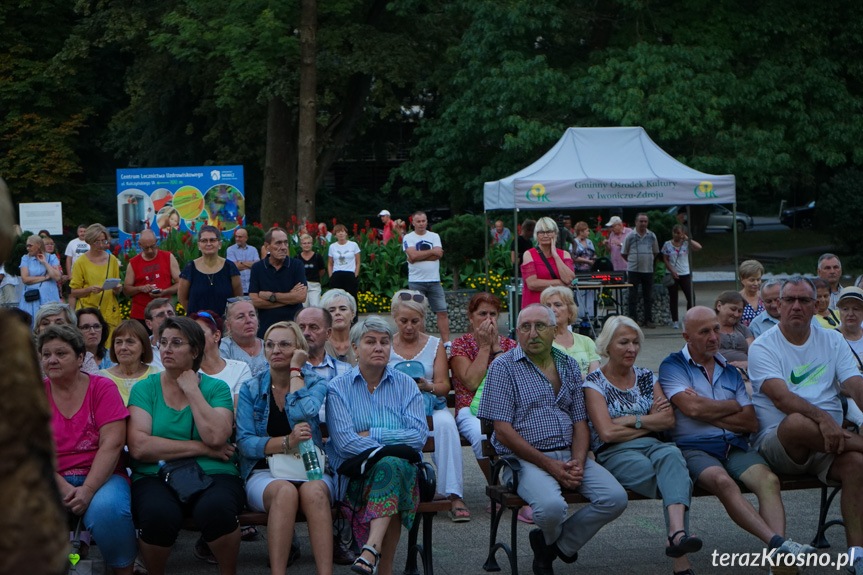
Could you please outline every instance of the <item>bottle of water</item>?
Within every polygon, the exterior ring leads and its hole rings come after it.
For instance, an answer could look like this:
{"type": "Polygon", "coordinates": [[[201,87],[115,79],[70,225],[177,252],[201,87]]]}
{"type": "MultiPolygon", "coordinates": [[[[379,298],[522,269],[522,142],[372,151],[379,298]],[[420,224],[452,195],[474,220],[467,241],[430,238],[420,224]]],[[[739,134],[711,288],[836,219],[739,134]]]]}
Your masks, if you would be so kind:
{"type": "Polygon", "coordinates": [[[312,439],[308,439],[301,442],[298,447],[301,455],[308,480],[318,480],[323,478],[323,472],[319,460],[315,445],[312,439]]]}

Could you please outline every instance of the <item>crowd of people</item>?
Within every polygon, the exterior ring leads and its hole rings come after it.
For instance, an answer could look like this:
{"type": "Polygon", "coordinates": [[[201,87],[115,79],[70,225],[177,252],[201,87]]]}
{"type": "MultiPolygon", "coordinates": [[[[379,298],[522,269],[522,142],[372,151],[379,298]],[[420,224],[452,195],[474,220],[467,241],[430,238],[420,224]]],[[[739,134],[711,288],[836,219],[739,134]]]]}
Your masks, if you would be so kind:
{"type": "Polygon", "coordinates": [[[580,314],[571,286],[577,268],[594,265],[595,251],[579,222],[568,237],[550,217],[525,226],[538,242],[512,256],[521,260],[525,300],[510,338],[500,333],[501,300],[487,292],[475,294],[466,308],[470,330],[451,342],[438,264],[445,248],[421,211],[412,215],[413,232],[381,212],[389,238],[401,242],[409,267],[409,285],[393,294],[390,319],[356,314],[357,246],[337,224],[326,263],[312,252],[314,237],[300,236],[301,254],[290,258],[286,231],[269,229],[261,259],[240,229],[226,259],[219,256],[222,232],[206,225],[197,232],[201,255],[180,270],[174,255],[159,250],[155,233],[140,234],[141,253],[130,261],[123,283],[103,225],[84,227],[67,272],[74,302],[63,303],[58,288],[64,270],[39,236],[29,236],[20,278],[36,295],[19,305],[21,318],[34,333],[56,443],[56,482],[66,511],[79,518],[114,573],[163,573],[185,518],[191,517],[202,532],[193,552],[226,575],[237,573],[240,542],[258,536],[254,528],[237,523],[243,508],[266,513],[270,572],[281,575],[298,555],[294,527],[299,510],[306,518],[317,573],[332,573],[334,563],[351,565],[352,572],[390,575],[402,527],[411,528],[419,501],[418,454],[432,433],[438,497],[449,501],[449,519],[459,525],[472,520],[464,495],[462,436],[469,442],[480,469],[490,479],[480,420],[494,423],[490,441],[499,455],[514,455],[521,463],[517,492],[527,502],[517,519],[535,525],[529,536],[535,575],[552,575],[556,559],[572,564],[591,537],[625,511],[628,490],[662,501],[666,530],[661,542],[676,575],[693,575],[690,559],[705,543],[689,530],[690,500],[695,484],[716,495],[733,521],[779,555],[803,559],[815,549],[786,537],[785,515],[777,474],[807,474],[843,488],[841,503],[853,573],[863,574],[863,438],[842,423],[863,424],[863,288],[839,285],[841,265],[835,255],[825,254],[818,263],[819,281],[798,277],[762,283],[759,262],[741,263],[742,292],[722,292],[712,308],[689,305],[682,322],[683,348],[664,360],[657,373],[637,365],[645,328],[651,328],[652,263],[660,252],[667,261],[675,291],[692,287],[684,255],[700,247],[680,225],[661,251],[643,213],[628,234],[613,217],[607,243],[641,288],[645,315],[640,325],[634,314],[609,318],[595,342],[570,330],[580,314]],[[333,526],[331,508],[339,506],[358,545],[352,550],[333,526]],[[563,489],[580,491],[590,502],[568,516],[563,489]],[[121,320],[115,296],[122,291],[133,300],[131,319],[121,320]],[[425,332],[425,317],[436,314],[440,337],[425,332]],[[757,507],[741,494],[740,483],[757,496],[757,507]],[[320,293],[324,267],[330,277],[330,289],[320,293]],[[172,295],[182,303],[186,316],[177,317],[172,295]],[[453,391],[455,410],[446,406],[453,391]]]}

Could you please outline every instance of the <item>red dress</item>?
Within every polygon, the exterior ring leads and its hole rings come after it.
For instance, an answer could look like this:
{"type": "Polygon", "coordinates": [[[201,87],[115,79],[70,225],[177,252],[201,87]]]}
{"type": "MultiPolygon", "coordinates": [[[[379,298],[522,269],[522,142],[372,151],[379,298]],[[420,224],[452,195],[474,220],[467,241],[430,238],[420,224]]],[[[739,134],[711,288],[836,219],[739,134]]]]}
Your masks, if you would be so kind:
{"type": "MultiPolygon", "coordinates": [[[[521,268],[521,272],[523,279],[522,309],[528,305],[535,303],[540,303],[541,291],[533,291],[528,288],[526,278],[534,275],[539,279],[549,280],[554,279],[551,274],[549,269],[542,260],[537,248],[533,248],[528,251],[534,261],[522,264],[521,268]]],[[[571,271],[574,271],[574,263],[572,259],[567,260],[563,257],[567,252],[561,249],[557,249],[558,256],[566,263],[571,271]]],[[[560,276],[554,259],[549,259],[549,263],[554,270],[559,280],[560,276]]]]}

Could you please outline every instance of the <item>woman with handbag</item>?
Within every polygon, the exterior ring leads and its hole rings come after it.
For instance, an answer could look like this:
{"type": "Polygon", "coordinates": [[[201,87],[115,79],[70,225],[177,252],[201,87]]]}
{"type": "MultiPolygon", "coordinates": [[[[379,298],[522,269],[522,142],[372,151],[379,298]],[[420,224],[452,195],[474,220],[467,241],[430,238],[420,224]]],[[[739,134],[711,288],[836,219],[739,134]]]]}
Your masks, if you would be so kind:
{"type": "Polygon", "coordinates": [[[51,425],[56,446],[57,469],[56,482],[66,510],[83,517],[83,525],[97,540],[102,555],[115,574],[131,575],[137,551],[131,510],[129,481],[121,457],[126,439],[126,420],[129,415],[115,384],[109,379],[80,372],[86,350],[84,338],[73,325],[53,325],[42,330],[38,338],[38,347],[45,375],[45,389],[52,413],[51,425]]]}
{"type": "Polygon", "coordinates": [[[44,244],[42,238],[36,235],[32,235],[27,238],[26,243],[27,254],[22,257],[20,268],[21,281],[24,285],[24,292],[19,302],[18,307],[29,314],[33,318],[32,329],[37,326],[35,318],[40,307],[46,303],[60,302],[60,296],[57,286],[57,282],[63,274],[55,266],[59,265],[57,257],[44,254],[44,244]]]}
{"type": "Polygon", "coordinates": [[[110,332],[119,324],[122,319],[116,295],[122,291],[123,287],[120,278],[119,260],[107,251],[110,244],[110,236],[107,229],[101,224],[96,223],[89,226],[83,239],[91,246],[89,250],[76,259],[72,269],[72,278],[70,285],[72,297],[76,298],[76,309],[94,307],[100,310],[109,327],[108,338],[110,338],[110,332]],[[108,290],[103,290],[104,283],[110,279],[117,280],[117,285],[108,290]]]}
{"type": "Polygon", "coordinates": [[[689,255],[690,249],[697,252],[703,248],[700,243],[690,239],[687,234],[685,226],[676,223],[672,229],[673,239],[665,242],[661,250],[666,268],[666,274],[662,282],[668,291],[671,315],[674,329],[679,329],[678,296],[678,289],[682,290],[686,299],[688,311],[692,306],[692,283],[690,271],[689,255]]]}
{"type": "Polygon", "coordinates": [[[162,324],[157,338],[164,370],[137,383],[130,392],[128,444],[131,456],[133,516],[140,530],[140,551],[150,575],[164,575],[167,561],[185,516],[191,515],[218,562],[221,575],[235,575],[241,534],[236,518],[244,506],[243,484],[234,461],[234,448],[229,442],[233,424],[233,401],[228,384],[197,372],[203,360],[205,343],[203,330],[194,320],[183,317],[170,317],[162,324]]]}
{"type": "Polygon", "coordinates": [[[414,522],[419,499],[416,462],[421,460],[420,452],[428,436],[424,402],[416,383],[407,375],[388,367],[393,333],[388,323],[378,316],[371,316],[351,328],[351,340],[358,359],[358,366],[329,382],[326,405],[326,412],[330,438],[325,447],[332,467],[350,478],[345,498],[355,511],[353,518],[354,534],[358,541],[364,541],[362,552],[350,569],[359,575],[373,574],[392,575],[394,558],[402,524],[409,530],[414,522]],[[400,455],[388,455],[376,460],[369,459],[373,452],[384,449],[401,451],[400,455]]]}
{"type": "Polygon", "coordinates": [[[287,566],[297,512],[301,508],[307,519],[312,549],[318,575],[331,574],[333,569],[332,496],[335,492],[332,476],[324,472],[323,480],[308,480],[299,449],[301,442],[313,439],[321,469],[325,466],[318,414],[327,394],[327,382],[306,366],[308,345],[295,322],[277,322],[266,331],[264,341],[270,369],[241,383],[237,408],[237,443],[240,455],[240,467],[249,506],[253,511],[268,512],[267,537],[271,574],[283,575],[287,566]]]}
{"type": "Polygon", "coordinates": [[[471,515],[463,500],[463,462],[459,431],[453,416],[446,406],[446,396],[451,390],[447,357],[440,338],[427,335],[424,331],[428,300],[421,292],[412,290],[400,290],[394,294],[391,303],[391,314],[398,330],[392,341],[389,364],[394,369],[405,372],[414,379],[418,388],[423,394],[426,416],[432,415],[435,441],[435,450],[432,457],[437,473],[437,485],[439,492],[451,500],[449,516],[454,523],[469,522],[471,515]]]}
{"type": "Polygon", "coordinates": [[[539,303],[541,293],[547,286],[560,286],[569,287],[575,278],[574,265],[571,254],[567,251],[554,248],[558,231],[557,223],[551,218],[543,217],[536,222],[535,235],[538,246],[525,252],[521,270],[524,284],[523,289],[522,308],[534,303],[539,303]]]}

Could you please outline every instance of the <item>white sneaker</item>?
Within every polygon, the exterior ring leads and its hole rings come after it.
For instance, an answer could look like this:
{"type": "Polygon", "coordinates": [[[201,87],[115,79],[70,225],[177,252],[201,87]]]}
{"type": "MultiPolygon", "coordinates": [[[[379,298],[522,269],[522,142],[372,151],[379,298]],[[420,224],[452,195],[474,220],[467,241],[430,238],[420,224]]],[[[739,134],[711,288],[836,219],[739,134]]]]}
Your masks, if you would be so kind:
{"type": "Polygon", "coordinates": [[[796,542],[795,542],[790,539],[786,539],[784,543],[776,551],[777,554],[786,553],[797,556],[812,553],[814,553],[818,550],[810,545],[796,542]]]}
{"type": "Polygon", "coordinates": [[[675,329],[679,329],[679,322],[673,322],[672,328],[675,329]]]}
{"type": "Polygon", "coordinates": [[[863,556],[859,556],[854,562],[853,565],[847,566],[847,571],[852,575],[863,575],[863,556]]]}

